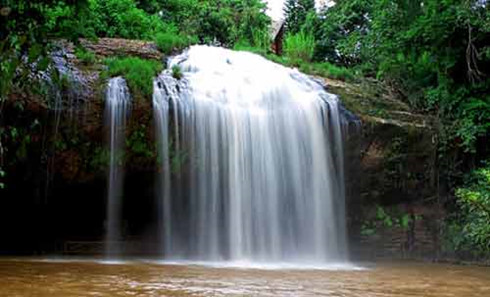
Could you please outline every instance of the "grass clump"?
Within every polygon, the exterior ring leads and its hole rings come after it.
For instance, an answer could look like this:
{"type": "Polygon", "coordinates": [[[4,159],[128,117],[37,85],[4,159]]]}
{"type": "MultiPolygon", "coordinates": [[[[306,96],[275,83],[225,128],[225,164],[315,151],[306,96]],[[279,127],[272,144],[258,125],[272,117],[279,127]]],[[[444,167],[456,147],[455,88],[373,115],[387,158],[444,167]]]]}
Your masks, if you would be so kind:
{"type": "Polygon", "coordinates": [[[153,91],[153,79],[162,69],[162,64],[156,61],[146,60],[136,57],[127,57],[123,58],[114,58],[106,60],[106,63],[108,67],[106,75],[110,77],[121,76],[125,78],[132,93],[136,96],[141,96],[151,98],[153,91]]]}
{"type": "Polygon", "coordinates": [[[193,44],[197,43],[197,38],[192,36],[183,35],[179,34],[175,28],[171,27],[167,27],[166,29],[156,34],[155,42],[159,50],[166,54],[170,54],[175,51],[181,50],[193,44]]]}
{"type": "Polygon", "coordinates": [[[354,74],[353,70],[343,67],[336,66],[327,62],[317,63],[311,63],[299,62],[299,69],[303,72],[308,74],[321,76],[344,81],[353,81],[356,79],[356,75],[354,74]]]}
{"type": "Polygon", "coordinates": [[[77,47],[75,50],[75,55],[80,62],[85,65],[90,65],[95,63],[96,61],[96,56],[94,52],[89,51],[82,47],[77,47]]]}
{"type": "Polygon", "coordinates": [[[182,79],[183,75],[181,67],[177,65],[174,65],[172,68],[172,75],[175,79],[179,80],[182,79]]]}
{"type": "Polygon", "coordinates": [[[253,53],[265,56],[268,53],[264,49],[250,45],[250,43],[246,42],[240,42],[242,41],[238,42],[234,45],[233,50],[238,51],[244,51],[253,53]]]}
{"type": "Polygon", "coordinates": [[[291,34],[287,36],[284,42],[284,50],[286,55],[291,61],[298,62],[309,62],[312,60],[316,43],[313,35],[302,31],[296,34],[291,34]]]}

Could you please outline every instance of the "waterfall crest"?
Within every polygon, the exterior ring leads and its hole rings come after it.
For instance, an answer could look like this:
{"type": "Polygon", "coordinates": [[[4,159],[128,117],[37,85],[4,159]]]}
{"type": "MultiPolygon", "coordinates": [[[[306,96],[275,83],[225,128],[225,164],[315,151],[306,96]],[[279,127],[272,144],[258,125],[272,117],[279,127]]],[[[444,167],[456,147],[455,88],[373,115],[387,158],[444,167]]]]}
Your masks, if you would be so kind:
{"type": "Polygon", "coordinates": [[[162,171],[161,209],[163,250],[167,260],[286,262],[296,263],[343,262],[346,256],[343,156],[341,120],[337,98],[324,90],[323,86],[299,72],[271,62],[255,54],[205,46],[193,46],[185,53],[170,60],[168,69],[155,80],[153,100],[158,133],[162,171]],[[178,156],[186,156],[179,173],[172,173],[171,168],[178,156]],[[184,75],[180,81],[171,76],[172,67],[180,67],[184,75]]]}

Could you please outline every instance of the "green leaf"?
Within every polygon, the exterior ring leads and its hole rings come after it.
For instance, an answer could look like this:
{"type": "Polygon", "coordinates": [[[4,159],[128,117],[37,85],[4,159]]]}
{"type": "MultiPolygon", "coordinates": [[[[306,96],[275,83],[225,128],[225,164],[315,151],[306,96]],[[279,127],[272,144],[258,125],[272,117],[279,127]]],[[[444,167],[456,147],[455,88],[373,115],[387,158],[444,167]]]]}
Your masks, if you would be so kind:
{"type": "Polygon", "coordinates": [[[400,224],[403,229],[408,229],[409,225],[411,221],[411,218],[409,214],[406,214],[402,216],[400,220],[400,224]]]}

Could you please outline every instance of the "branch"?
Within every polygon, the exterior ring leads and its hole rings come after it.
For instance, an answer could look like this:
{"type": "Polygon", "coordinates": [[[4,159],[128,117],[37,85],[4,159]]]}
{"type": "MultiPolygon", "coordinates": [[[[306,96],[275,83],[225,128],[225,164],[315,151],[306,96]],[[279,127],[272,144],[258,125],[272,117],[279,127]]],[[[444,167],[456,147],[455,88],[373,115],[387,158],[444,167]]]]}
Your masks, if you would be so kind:
{"type": "Polygon", "coordinates": [[[468,43],[466,51],[466,59],[468,71],[467,72],[468,77],[471,83],[475,83],[476,81],[480,81],[483,75],[483,74],[479,69],[477,64],[478,58],[479,55],[477,50],[473,43],[473,39],[472,34],[473,29],[470,23],[468,21],[468,43]]]}

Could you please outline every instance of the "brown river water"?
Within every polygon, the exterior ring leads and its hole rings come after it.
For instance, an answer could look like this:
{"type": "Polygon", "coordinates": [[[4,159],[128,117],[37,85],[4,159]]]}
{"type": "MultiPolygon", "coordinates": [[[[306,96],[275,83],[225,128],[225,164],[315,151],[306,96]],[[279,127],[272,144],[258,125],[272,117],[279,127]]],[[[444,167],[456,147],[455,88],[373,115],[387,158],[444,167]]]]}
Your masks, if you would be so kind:
{"type": "Polygon", "coordinates": [[[174,265],[145,262],[107,263],[80,261],[0,258],[0,296],[171,296],[352,296],[356,297],[401,296],[440,296],[483,297],[490,296],[490,268],[466,266],[458,266],[408,262],[367,264],[359,265],[362,269],[325,270],[313,269],[272,269],[211,267],[192,265],[174,265]]]}

